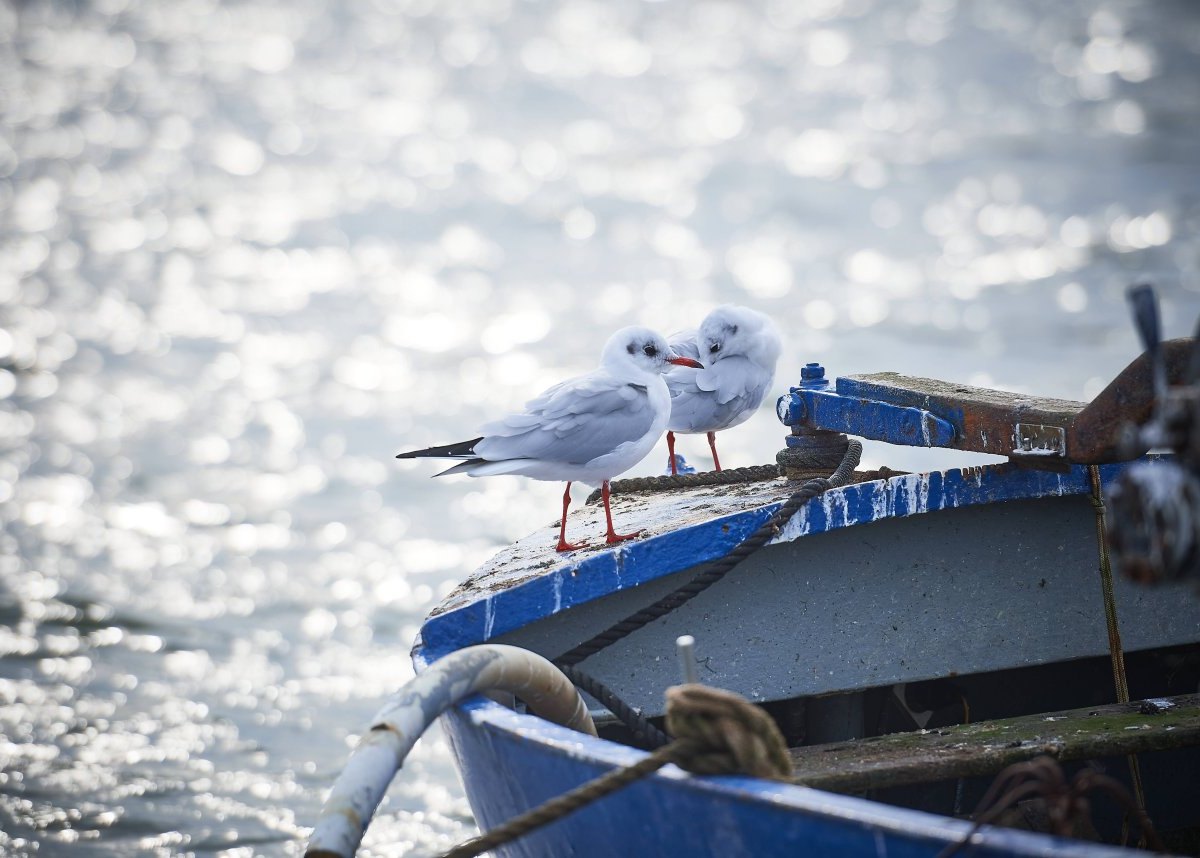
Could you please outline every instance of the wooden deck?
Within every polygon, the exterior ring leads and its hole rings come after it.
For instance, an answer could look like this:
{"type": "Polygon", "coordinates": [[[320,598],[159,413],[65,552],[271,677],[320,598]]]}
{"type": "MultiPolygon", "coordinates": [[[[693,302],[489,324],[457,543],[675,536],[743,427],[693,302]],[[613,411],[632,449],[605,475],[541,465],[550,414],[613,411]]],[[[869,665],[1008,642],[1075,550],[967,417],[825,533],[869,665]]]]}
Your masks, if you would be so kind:
{"type": "Polygon", "coordinates": [[[1200,745],[1200,694],[1196,694],[1048,713],[791,749],[795,777],[805,785],[838,792],[855,792],[956,778],[993,774],[1011,764],[1047,754],[1063,762],[1200,745]]]}

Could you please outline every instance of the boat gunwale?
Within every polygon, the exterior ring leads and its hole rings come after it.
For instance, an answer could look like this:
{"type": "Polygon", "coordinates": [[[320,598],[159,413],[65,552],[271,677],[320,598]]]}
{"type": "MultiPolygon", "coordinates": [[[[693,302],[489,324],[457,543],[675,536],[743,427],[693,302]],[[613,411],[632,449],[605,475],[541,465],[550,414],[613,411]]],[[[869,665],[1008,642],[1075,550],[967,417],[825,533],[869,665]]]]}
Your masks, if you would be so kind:
{"type": "MultiPolygon", "coordinates": [[[[533,576],[425,619],[411,654],[431,662],[462,647],[492,641],[504,634],[587,602],[716,560],[730,552],[781,507],[785,498],[777,501],[719,516],[574,560],[569,559],[533,576]]],[[[1091,492],[1086,466],[1078,465],[1064,473],[1030,469],[1007,463],[906,474],[829,489],[799,510],[768,545],[776,545],[803,537],[893,518],[905,518],[926,513],[1017,500],[1084,495],[1091,492]]],[[[1100,466],[1102,483],[1107,484],[1127,463],[1100,466]]]]}

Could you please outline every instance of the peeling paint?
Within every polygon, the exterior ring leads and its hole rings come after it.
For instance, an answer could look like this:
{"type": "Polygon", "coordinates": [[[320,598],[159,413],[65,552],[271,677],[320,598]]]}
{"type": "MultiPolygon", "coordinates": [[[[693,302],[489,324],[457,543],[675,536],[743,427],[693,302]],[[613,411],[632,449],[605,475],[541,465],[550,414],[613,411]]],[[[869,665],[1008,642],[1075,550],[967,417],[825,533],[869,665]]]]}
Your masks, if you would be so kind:
{"type": "MultiPolygon", "coordinates": [[[[618,498],[622,516],[644,531],[644,536],[616,547],[574,552],[569,561],[557,554],[540,529],[489,560],[432,612],[421,632],[423,646],[438,654],[497,637],[549,612],[600,598],[608,591],[626,589],[725,555],[772,514],[797,485],[779,480],[734,487],[707,487],[618,498]]],[[[961,470],[899,475],[884,480],[856,483],[826,492],[818,502],[803,506],[768,544],[775,544],[874,521],[1020,498],[1087,494],[1090,490],[1085,466],[1076,466],[1066,473],[1054,473],[1001,464],[961,470]]],[[[577,514],[598,524],[604,519],[602,509],[586,508],[577,514]]],[[[1102,481],[1109,482],[1125,465],[1102,466],[1102,481]]]]}

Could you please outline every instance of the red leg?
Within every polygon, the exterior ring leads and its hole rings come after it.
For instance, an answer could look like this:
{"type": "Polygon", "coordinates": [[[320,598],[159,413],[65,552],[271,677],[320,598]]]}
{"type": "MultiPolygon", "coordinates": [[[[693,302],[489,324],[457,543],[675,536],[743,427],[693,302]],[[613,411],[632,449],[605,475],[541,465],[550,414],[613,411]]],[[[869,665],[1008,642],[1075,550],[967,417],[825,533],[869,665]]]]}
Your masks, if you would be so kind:
{"type": "Polygon", "coordinates": [[[672,476],[677,474],[677,468],[674,449],[675,437],[673,432],[669,431],[666,434],[666,438],[668,447],[671,472],[672,476]]]}
{"type": "Polygon", "coordinates": [[[565,528],[567,517],[567,513],[571,500],[570,492],[571,482],[567,482],[563,498],[562,519],[560,525],[560,534],[558,544],[556,548],[557,551],[570,551],[585,547],[586,543],[571,544],[566,542],[565,537],[565,528]]]}
{"type": "Polygon", "coordinates": [[[715,444],[715,432],[708,432],[707,435],[714,461],[715,469],[719,473],[722,469],[719,460],[715,444]]]}
{"type": "Polygon", "coordinates": [[[609,500],[610,494],[609,487],[609,483],[606,479],[602,484],[602,495],[607,521],[607,536],[606,540],[607,544],[611,544],[635,538],[642,532],[640,530],[629,534],[617,534],[614,530],[609,500]]]}

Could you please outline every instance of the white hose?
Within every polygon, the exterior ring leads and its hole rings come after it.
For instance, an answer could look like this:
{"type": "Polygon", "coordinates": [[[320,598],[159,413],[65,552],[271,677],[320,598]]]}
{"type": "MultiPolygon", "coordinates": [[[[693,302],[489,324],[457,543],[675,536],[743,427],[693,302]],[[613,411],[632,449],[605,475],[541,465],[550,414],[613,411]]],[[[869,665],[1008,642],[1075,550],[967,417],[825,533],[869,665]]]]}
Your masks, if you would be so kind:
{"type": "Polygon", "coordinates": [[[419,737],[441,713],[471,695],[488,692],[508,692],[523,700],[533,714],[594,737],[596,730],[587,708],[573,684],[550,662],[538,654],[509,645],[489,644],[460,649],[430,666],[389,699],[355,749],[328,796],[309,841],[306,858],[352,858],[376,809],[395,775],[419,737]]]}

